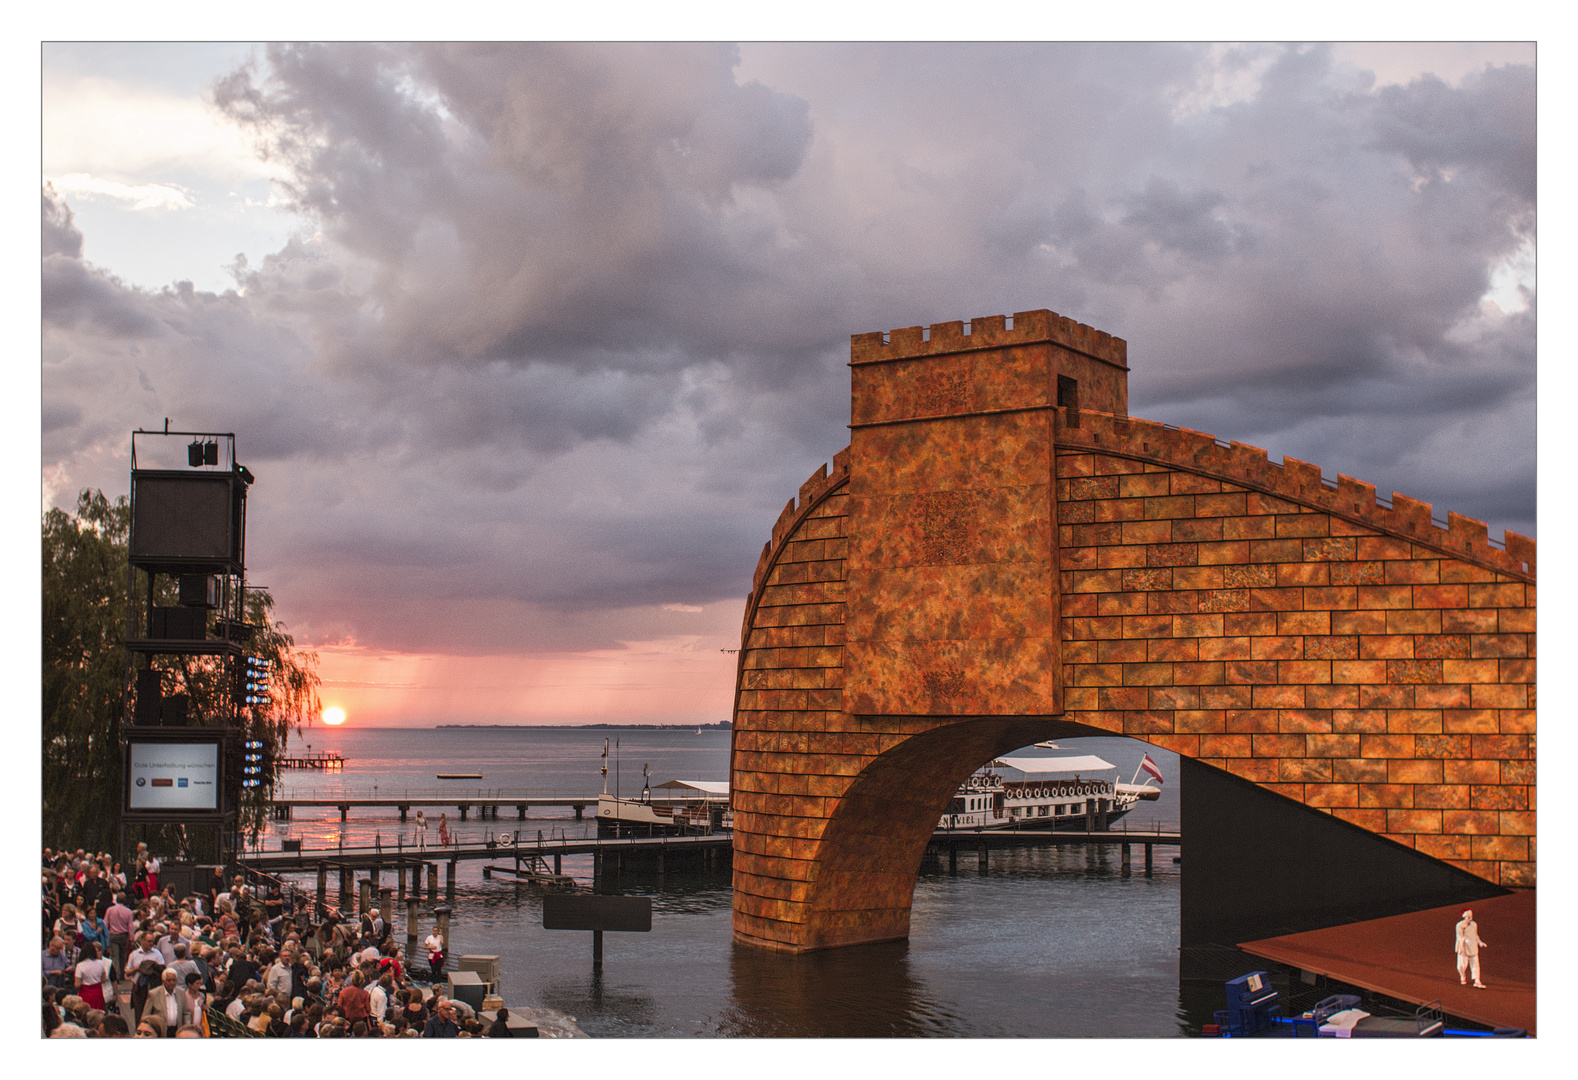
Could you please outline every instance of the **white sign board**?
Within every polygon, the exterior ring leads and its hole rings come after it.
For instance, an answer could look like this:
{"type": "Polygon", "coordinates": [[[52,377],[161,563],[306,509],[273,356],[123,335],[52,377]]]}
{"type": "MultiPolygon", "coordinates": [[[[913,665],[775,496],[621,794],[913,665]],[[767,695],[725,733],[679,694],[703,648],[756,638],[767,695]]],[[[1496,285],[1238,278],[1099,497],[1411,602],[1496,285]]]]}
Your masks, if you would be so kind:
{"type": "Polygon", "coordinates": [[[219,745],[215,742],[181,743],[157,742],[130,742],[129,809],[133,811],[146,810],[186,810],[213,811],[219,807],[219,745]]]}

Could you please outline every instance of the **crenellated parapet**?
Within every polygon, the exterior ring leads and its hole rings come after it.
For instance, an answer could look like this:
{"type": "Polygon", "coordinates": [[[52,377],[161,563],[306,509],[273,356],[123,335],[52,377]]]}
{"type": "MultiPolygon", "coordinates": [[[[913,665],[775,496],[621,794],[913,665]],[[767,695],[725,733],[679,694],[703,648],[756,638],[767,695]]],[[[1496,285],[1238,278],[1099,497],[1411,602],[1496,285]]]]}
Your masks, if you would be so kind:
{"type": "Polygon", "coordinates": [[[1011,325],[1004,315],[978,317],[967,321],[955,321],[852,335],[850,365],[856,365],[986,349],[1001,349],[1044,340],[1127,371],[1126,341],[1046,309],[1014,313],[1011,325]]]}
{"type": "Polygon", "coordinates": [[[1184,469],[1310,507],[1493,569],[1531,583],[1536,577],[1536,541],[1509,530],[1502,545],[1490,540],[1486,523],[1449,511],[1444,526],[1435,518],[1432,505],[1394,492],[1389,502],[1379,499],[1374,485],[1340,474],[1335,485],[1323,477],[1320,467],[1286,456],[1280,464],[1271,461],[1265,449],[1234,441],[1226,443],[1209,434],[1127,416],[1081,412],[1077,426],[1069,422],[1067,410],[1058,410],[1057,444],[1184,469]]]}
{"type": "Polygon", "coordinates": [[[784,542],[819,502],[836,488],[849,481],[849,452],[847,447],[834,456],[831,471],[825,463],[800,487],[797,499],[789,499],[773,527],[770,540],[764,545],[753,576],[751,597],[747,597],[747,609],[760,588],[784,542]]]}

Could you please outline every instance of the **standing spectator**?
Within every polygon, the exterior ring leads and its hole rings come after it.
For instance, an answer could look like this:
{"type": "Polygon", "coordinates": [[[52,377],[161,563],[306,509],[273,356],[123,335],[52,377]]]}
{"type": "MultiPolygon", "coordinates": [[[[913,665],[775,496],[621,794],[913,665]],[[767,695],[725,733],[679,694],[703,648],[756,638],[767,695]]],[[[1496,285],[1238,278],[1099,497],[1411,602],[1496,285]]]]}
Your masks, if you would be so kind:
{"type": "Polygon", "coordinates": [[[456,1022],[453,1003],[446,999],[441,999],[437,1004],[435,1013],[428,1021],[422,1033],[423,1038],[454,1038],[459,1036],[459,1026],[456,1022]]]}
{"type": "Polygon", "coordinates": [[[115,1000],[115,991],[111,964],[103,958],[103,948],[96,942],[91,942],[84,948],[84,957],[75,967],[74,982],[78,994],[90,1008],[103,1010],[111,1007],[115,1000]]]}
{"type": "Polygon", "coordinates": [[[433,930],[424,941],[423,946],[427,951],[431,971],[432,981],[436,983],[442,980],[445,955],[442,938],[436,925],[433,930]]]}
{"type": "Polygon", "coordinates": [[[135,921],[133,912],[126,904],[125,894],[121,892],[116,894],[114,901],[105,913],[104,923],[109,936],[110,954],[117,966],[123,973],[127,971],[127,962],[130,951],[130,934],[135,921]]]}
{"type": "Polygon", "coordinates": [[[360,970],[351,973],[350,983],[341,990],[336,1003],[349,1023],[367,1019],[370,1014],[371,1002],[369,992],[364,988],[367,981],[360,970]]]}
{"type": "Polygon", "coordinates": [[[443,812],[441,816],[438,828],[438,834],[439,842],[441,847],[446,847],[450,845],[451,839],[449,827],[447,819],[447,812],[443,812]]]}
{"type": "Polygon", "coordinates": [[[167,967],[162,973],[160,985],[150,991],[142,1014],[143,1018],[156,1017],[162,1021],[167,1035],[173,1034],[174,1030],[183,1024],[189,1022],[184,995],[179,986],[177,971],[167,967]]]}
{"type": "Polygon", "coordinates": [[[187,1018],[186,1023],[195,1025],[206,1035],[206,1013],[208,997],[203,988],[201,975],[195,971],[188,974],[185,979],[183,1005],[184,1014],[187,1018]]]}
{"type": "Polygon", "coordinates": [[[100,875],[100,868],[90,862],[85,871],[85,876],[81,888],[81,900],[85,912],[102,914],[109,906],[113,898],[111,887],[100,875]]]}
{"type": "Polygon", "coordinates": [[[416,813],[416,825],[415,829],[418,848],[420,853],[425,853],[425,842],[428,829],[428,823],[425,817],[423,810],[418,809],[416,813]]]}
{"type": "Polygon", "coordinates": [[[50,985],[59,987],[65,985],[65,973],[73,968],[66,954],[63,939],[54,936],[42,953],[43,976],[50,985]]]}
{"type": "Polygon", "coordinates": [[[84,950],[87,945],[97,943],[101,948],[101,955],[107,954],[109,945],[109,935],[108,930],[104,922],[92,908],[87,908],[80,924],[79,934],[84,950]]]}

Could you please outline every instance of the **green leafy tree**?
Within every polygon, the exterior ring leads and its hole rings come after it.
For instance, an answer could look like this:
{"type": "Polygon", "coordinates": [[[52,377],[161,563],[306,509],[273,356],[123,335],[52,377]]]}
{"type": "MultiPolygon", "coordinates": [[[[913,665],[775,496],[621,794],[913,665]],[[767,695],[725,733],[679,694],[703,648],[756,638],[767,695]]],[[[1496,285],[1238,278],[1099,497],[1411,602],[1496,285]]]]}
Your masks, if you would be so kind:
{"type": "MultiPolygon", "coordinates": [[[[128,626],[126,601],[130,512],[124,496],[112,503],[99,492],[83,491],[74,517],[52,508],[44,517],[43,634],[44,833],[46,846],[113,850],[117,844],[123,779],[120,741],[126,712],[129,675],[124,642],[128,626]]],[[[291,731],[311,723],[320,710],[316,653],[297,648],[285,625],[273,618],[274,599],[266,591],[248,590],[244,615],[253,630],[246,652],[270,662],[268,703],[237,708],[232,701],[234,665],[217,656],[160,655],[153,662],[166,673],[166,693],[188,695],[190,715],[207,724],[234,724],[278,754],[284,754],[291,731]]],[[[173,826],[150,832],[156,851],[216,857],[207,844],[173,826]]],[[[237,828],[254,836],[266,824],[267,785],[243,791],[237,828]]],[[[174,603],[174,583],[162,578],[155,602],[174,603]]],[[[138,571],[133,595],[145,595],[146,579],[138,571]]]]}
{"type": "Polygon", "coordinates": [[[122,768],[120,737],[126,701],[126,662],[125,657],[127,556],[130,510],[125,496],[112,503],[100,492],[83,491],[74,517],[52,507],[43,520],[42,629],[42,775],[43,837],[45,846],[113,850],[118,841],[122,768]]]}

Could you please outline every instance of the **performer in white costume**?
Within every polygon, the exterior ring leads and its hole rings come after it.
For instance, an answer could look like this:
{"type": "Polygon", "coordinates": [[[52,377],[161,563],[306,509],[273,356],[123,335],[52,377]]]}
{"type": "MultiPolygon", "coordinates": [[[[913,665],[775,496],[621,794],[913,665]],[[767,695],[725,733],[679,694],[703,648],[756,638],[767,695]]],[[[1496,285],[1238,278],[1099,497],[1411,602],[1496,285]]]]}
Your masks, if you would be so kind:
{"type": "Polygon", "coordinates": [[[1473,985],[1478,988],[1486,988],[1482,982],[1478,954],[1480,949],[1486,947],[1484,942],[1478,936],[1476,923],[1471,909],[1465,909],[1462,913],[1462,918],[1456,925],[1455,951],[1457,958],[1457,969],[1461,984],[1467,984],[1467,977],[1471,972],[1473,979],[1473,985]]]}

